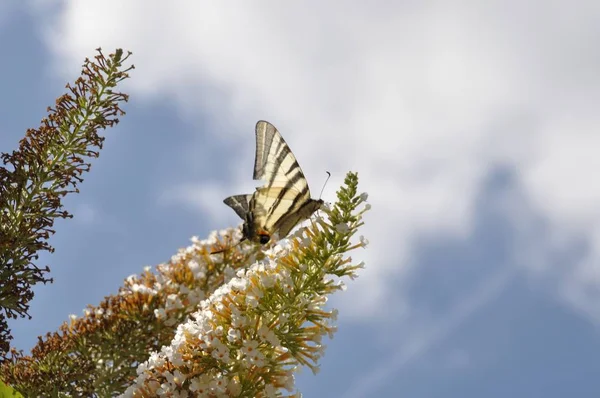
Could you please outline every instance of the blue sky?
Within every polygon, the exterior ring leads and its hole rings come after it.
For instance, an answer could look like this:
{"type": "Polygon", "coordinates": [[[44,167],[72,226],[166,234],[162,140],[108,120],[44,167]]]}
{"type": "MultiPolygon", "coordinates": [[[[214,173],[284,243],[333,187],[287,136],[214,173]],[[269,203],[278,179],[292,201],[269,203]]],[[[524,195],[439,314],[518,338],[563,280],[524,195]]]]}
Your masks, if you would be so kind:
{"type": "Polygon", "coordinates": [[[135,70],[123,89],[132,94],[121,123],[106,133],[105,147],[81,186],[81,193],[64,202],[76,218],[58,222],[51,242],[57,252],[40,257],[40,265],[50,264],[55,284],[37,287],[30,320],[11,321],[17,347],[28,350],[39,336],[55,329],[70,315],[116,291],[126,276],[167,260],[194,235],[205,237],[210,231],[238,224],[237,216],[221,202],[225,196],[253,190],[254,124],[261,118],[275,123],[295,153],[316,195],[325,179],[325,169],[333,173],[323,197],[331,201],[347,170],[357,171],[372,206],[363,232],[372,243],[353,257],[366,262],[366,270],[331,302],[340,310],[339,330],[328,346],[319,375],[304,371],[296,384],[306,397],[408,396],[413,397],[596,397],[600,391],[600,186],[597,181],[600,116],[600,60],[598,49],[600,7],[596,1],[563,2],[517,1],[461,2],[347,2],[340,5],[313,1],[291,4],[259,1],[228,8],[219,4],[151,1],[76,3],[40,1],[0,4],[0,86],[0,151],[12,151],[28,127],[35,127],[66,84],[77,76],[82,60],[100,46],[108,52],[119,46],[134,52],[135,70]]]}

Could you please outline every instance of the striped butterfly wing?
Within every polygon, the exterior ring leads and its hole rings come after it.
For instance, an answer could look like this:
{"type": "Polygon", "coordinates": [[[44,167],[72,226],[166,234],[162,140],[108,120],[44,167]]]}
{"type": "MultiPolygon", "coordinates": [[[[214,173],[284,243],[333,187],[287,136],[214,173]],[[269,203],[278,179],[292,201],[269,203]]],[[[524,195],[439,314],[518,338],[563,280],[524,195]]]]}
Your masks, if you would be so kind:
{"type": "Polygon", "coordinates": [[[252,195],[236,195],[228,197],[223,202],[233,209],[239,217],[245,220],[249,211],[249,205],[251,198],[252,200],[252,195]]]}
{"type": "Polygon", "coordinates": [[[278,239],[285,237],[299,222],[308,218],[320,207],[323,201],[311,199],[309,187],[304,175],[294,155],[276,128],[271,124],[265,121],[259,121],[256,126],[256,154],[253,179],[262,179],[266,184],[258,188],[249,201],[248,206],[253,217],[254,231],[260,234],[262,230],[270,235],[276,234],[278,239]]]}

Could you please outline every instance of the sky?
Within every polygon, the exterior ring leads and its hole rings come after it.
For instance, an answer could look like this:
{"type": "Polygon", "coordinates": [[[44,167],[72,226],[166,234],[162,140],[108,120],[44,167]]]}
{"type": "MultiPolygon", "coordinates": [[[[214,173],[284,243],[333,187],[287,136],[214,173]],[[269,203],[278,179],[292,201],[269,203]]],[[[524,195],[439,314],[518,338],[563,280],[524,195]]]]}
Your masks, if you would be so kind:
{"type": "Polygon", "coordinates": [[[354,398],[378,396],[439,397],[596,397],[600,392],[600,189],[597,179],[600,162],[600,49],[599,1],[408,1],[286,2],[260,1],[235,3],[133,1],[73,2],[42,0],[0,3],[0,151],[13,151],[27,128],[37,127],[47,108],[78,75],[83,59],[95,56],[94,48],[130,50],[136,68],[121,89],[131,95],[120,124],[106,132],[105,146],[77,194],[64,201],[74,220],[58,220],[51,242],[57,252],[40,256],[40,265],[50,265],[55,283],[36,287],[30,313],[34,319],[11,321],[17,347],[28,351],[40,335],[55,330],[64,320],[119,289],[125,277],[167,260],[194,235],[205,237],[213,230],[238,225],[237,215],[221,202],[226,196],[253,191],[254,125],[261,118],[276,125],[296,155],[316,197],[329,170],[332,174],[322,198],[331,202],[347,171],[356,171],[372,206],[361,232],[371,243],[352,257],[367,263],[359,278],[329,302],[340,310],[337,333],[328,344],[318,376],[306,370],[297,377],[297,387],[305,396],[354,398]]]}

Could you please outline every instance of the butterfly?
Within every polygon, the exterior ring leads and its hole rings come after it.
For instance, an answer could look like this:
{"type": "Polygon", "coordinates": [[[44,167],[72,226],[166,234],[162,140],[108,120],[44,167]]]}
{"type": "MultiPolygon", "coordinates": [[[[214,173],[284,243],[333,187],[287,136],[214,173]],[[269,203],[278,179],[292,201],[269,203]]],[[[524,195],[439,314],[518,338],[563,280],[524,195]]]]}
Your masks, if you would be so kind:
{"type": "Polygon", "coordinates": [[[258,121],[255,129],[256,139],[256,149],[253,179],[257,180],[261,179],[265,181],[264,185],[256,188],[255,192],[251,194],[231,196],[224,199],[224,203],[233,209],[243,220],[242,235],[241,241],[247,240],[264,245],[274,238],[279,239],[286,237],[293,228],[300,222],[309,218],[323,203],[323,199],[315,200],[311,198],[309,187],[304,175],[295,157],[277,129],[271,123],[264,121],[258,121]]]}

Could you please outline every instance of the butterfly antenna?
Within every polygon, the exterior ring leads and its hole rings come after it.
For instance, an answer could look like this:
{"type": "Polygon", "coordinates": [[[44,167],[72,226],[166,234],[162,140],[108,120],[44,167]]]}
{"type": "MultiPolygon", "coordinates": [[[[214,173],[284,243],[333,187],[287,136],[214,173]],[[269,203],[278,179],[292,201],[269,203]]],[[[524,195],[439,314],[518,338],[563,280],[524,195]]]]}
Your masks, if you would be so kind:
{"type": "Polygon", "coordinates": [[[331,173],[327,171],[325,172],[329,175],[328,176],[324,184],[323,185],[322,189],[319,196],[319,198],[320,200],[323,193],[324,189],[326,185],[326,184],[331,176],[331,173]]]}
{"type": "MultiPolygon", "coordinates": [[[[329,175],[324,183],[319,196],[319,198],[320,200],[323,193],[325,187],[328,181],[331,176],[331,173],[327,171],[325,172],[329,175]]],[[[318,216],[320,217],[320,207],[317,211],[318,216]]]]}

